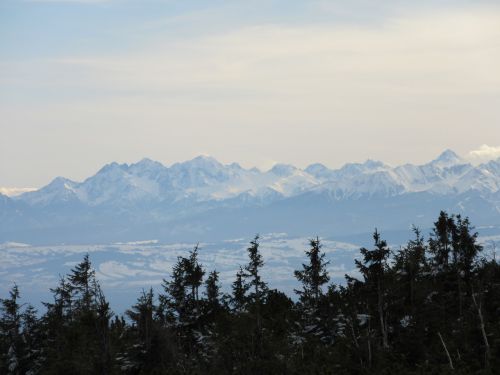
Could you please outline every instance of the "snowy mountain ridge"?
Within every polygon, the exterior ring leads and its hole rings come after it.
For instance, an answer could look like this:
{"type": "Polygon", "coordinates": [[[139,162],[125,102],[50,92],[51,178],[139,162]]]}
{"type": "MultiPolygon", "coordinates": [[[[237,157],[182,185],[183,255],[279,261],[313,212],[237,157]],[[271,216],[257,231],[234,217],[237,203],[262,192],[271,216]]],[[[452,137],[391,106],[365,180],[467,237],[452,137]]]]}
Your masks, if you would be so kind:
{"type": "Polygon", "coordinates": [[[278,164],[269,170],[247,169],[236,163],[225,165],[210,157],[202,156],[169,167],[147,158],[132,164],[109,163],[81,183],[60,177],[38,190],[11,197],[0,195],[0,242],[45,243],[92,243],[138,241],[151,238],[167,241],[189,241],[195,240],[215,241],[232,237],[237,238],[256,232],[265,233],[289,233],[297,236],[342,234],[348,236],[372,231],[374,227],[394,231],[407,231],[413,224],[428,228],[440,210],[467,215],[478,225],[500,227],[500,158],[477,166],[467,163],[452,151],[447,150],[434,160],[422,165],[406,164],[394,167],[378,161],[369,160],[363,163],[349,163],[338,169],[331,169],[321,164],[313,164],[303,169],[288,164],[278,164]]]}
{"type": "Polygon", "coordinates": [[[284,164],[278,164],[266,172],[255,169],[245,169],[236,163],[224,165],[212,157],[200,156],[188,161],[174,164],[170,168],[147,158],[133,164],[109,163],[81,183],[58,177],[42,189],[25,193],[13,198],[31,205],[46,205],[56,202],[78,202],[92,207],[110,203],[119,205],[144,202],[173,202],[186,200],[201,201],[219,201],[236,198],[241,195],[261,199],[265,196],[274,195],[275,199],[292,197],[305,192],[328,192],[336,199],[342,199],[378,195],[389,197],[412,192],[429,192],[446,195],[462,193],[472,189],[483,193],[494,193],[500,191],[500,159],[476,166],[469,164],[451,150],[446,150],[439,157],[424,165],[408,164],[392,167],[378,161],[368,160],[363,163],[349,163],[338,169],[330,169],[321,164],[313,164],[303,169],[284,164]]]}

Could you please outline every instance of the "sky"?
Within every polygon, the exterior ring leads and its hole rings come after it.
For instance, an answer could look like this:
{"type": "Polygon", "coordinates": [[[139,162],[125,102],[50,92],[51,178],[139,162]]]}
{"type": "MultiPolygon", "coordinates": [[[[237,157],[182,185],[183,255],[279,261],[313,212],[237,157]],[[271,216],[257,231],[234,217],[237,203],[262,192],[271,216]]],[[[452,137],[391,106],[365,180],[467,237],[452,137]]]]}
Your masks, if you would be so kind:
{"type": "Polygon", "coordinates": [[[333,168],[371,158],[391,164],[424,163],[449,148],[476,162],[500,157],[500,5],[499,1],[313,0],[193,1],[187,0],[0,0],[0,189],[42,187],[58,175],[79,181],[95,173],[101,166],[112,161],[132,163],[146,157],[168,164],[208,154],[224,163],[237,162],[246,167],[268,168],[278,161],[304,167],[317,161],[333,168]]]}

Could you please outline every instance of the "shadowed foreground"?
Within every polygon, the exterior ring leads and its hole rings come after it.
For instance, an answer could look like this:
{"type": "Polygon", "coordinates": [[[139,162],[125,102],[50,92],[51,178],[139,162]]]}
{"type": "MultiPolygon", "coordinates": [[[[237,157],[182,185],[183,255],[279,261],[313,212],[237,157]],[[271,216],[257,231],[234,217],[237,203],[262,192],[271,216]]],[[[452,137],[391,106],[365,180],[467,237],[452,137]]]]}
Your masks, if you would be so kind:
{"type": "Polygon", "coordinates": [[[163,291],[157,297],[151,289],[144,290],[124,317],[113,314],[96,277],[88,255],[52,289],[53,299],[45,303],[46,311],[40,315],[31,306],[19,304],[20,292],[14,285],[8,297],[0,301],[0,374],[218,374],[225,373],[248,374],[310,374],[479,373],[483,374],[498,373],[500,366],[500,267],[496,261],[481,258],[482,249],[468,219],[441,213],[428,240],[415,228],[415,237],[399,250],[391,250],[376,230],[373,236],[374,244],[372,249],[361,248],[361,258],[355,261],[361,277],[357,279],[346,275],[346,286],[329,284],[328,263],[319,239],[312,239],[304,255],[304,265],[293,273],[300,283],[296,302],[282,292],[269,289],[261,273],[265,261],[260,253],[258,235],[248,246],[248,263],[237,272],[229,294],[221,293],[218,272],[206,270],[199,262],[197,248],[179,259],[163,283],[163,291]]]}

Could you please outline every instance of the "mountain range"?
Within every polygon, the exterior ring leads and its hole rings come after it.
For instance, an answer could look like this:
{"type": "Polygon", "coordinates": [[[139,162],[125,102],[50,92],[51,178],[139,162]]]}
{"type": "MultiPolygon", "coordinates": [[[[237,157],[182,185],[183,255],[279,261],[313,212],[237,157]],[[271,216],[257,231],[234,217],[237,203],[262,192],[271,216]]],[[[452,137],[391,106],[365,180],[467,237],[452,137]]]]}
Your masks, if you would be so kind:
{"type": "Polygon", "coordinates": [[[213,240],[245,235],[257,232],[283,232],[301,235],[346,236],[369,232],[376,226],[389,231],[407,230],[413,224],[428,228],[441,209],[469,216],[476,225],[500,226],[500,159],[473,166],[449,149],[433,160],[423,165],[406,164],[394,167],[379,161],[369,160],[363,163],[349,163],[338,169],[331,169],[321,164],[313,164],[303,169],[286,164],[277,164],[271,170],[245,169],[236,163],[225,165],[210,157],[202,156],[168,167],[156,161],[145,159],[133,164],[108,163],[94,175],[79,183],[59,176],[42,189],[11,197],[0,194],[0,241],[13,241],[35,243],[76,243],[138,240],[152,238],[166,240],[213,240]]]}

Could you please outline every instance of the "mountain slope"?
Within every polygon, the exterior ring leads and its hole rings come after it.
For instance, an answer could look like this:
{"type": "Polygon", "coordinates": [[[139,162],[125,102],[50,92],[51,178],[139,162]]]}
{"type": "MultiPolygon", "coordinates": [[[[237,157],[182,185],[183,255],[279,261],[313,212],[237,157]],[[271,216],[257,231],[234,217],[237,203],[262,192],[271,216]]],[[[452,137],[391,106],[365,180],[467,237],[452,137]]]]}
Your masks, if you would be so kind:
{"type": "Polygon", "coordinates": [[[246,169],[235,163],[225,165],[210,157],[203,156],[168,167],[149,159],[144,159],[134,164],[109,163],[81,183],[59,177],[43,188],[14,197],[0,196],[0,214],[3,224],[0,228],[0,241],[43,242],[75,241],[79,242],[136,239],[150,236],[182,239],[190,237],[221,238],[232,233],[276,231],[294,232],[300,230],[325,231],[334,224],[345,232],[370,231],[375,223],[395,230],[409,225],[408,220],[425,226],[441,208],[474,216],[474,222],[481,224],[499,224],[500,220],[500,159],[476,166],[467,163],[452,151],[446,150],[437,158],[423,165],[408,164],[392,167],[378,161],[369,160],[363,163],[350,163],[338,169],[331,169],[321,164],[313,164],[304,169],[284,164],[275,165],[271,170],[264,172],[257,169],[246,169]]]}

